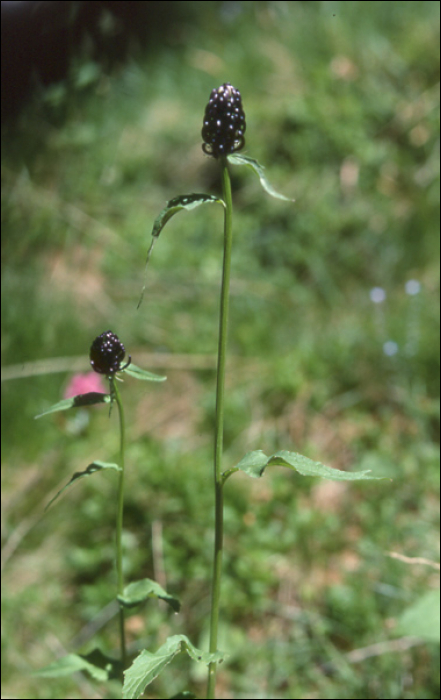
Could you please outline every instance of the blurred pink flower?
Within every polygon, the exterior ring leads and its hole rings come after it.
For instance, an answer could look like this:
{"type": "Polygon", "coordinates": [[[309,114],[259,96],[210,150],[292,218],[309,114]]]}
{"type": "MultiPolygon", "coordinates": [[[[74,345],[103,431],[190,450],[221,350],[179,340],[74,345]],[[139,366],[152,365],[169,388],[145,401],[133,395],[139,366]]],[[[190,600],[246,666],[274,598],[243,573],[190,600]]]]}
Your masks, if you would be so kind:
{"type": "Polygon", "coordinates": [[[77,395],[92,392],[96,392],[106,394],[107,390],[103,382],[103,378],[94,372],[89,372],[85,373],[76,373],[70,380],[64,391],[63,396],[64,399],[70,398],[77,395]]]}

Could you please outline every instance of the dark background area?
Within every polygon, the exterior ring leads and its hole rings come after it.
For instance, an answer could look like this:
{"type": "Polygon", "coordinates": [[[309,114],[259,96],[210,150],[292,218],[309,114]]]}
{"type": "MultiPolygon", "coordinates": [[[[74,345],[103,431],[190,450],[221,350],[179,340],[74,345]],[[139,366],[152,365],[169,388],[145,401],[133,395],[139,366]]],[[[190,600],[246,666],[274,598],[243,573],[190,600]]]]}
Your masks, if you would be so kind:
{"type": "Polygon", "coordinates": [[[159,36],[167,36],[171,25],[179,26],[180,17],[193,13],[192,3],[178,2],[56,2],[2,2],[1,52],[2,62],[2,117],[13,117],[25,103],[36,83],[46,86],[67,78],[70,63],[87,41],[89,57],[98,63],[104,71],[113,70],[134,53],[157,46],[159,36]]]}

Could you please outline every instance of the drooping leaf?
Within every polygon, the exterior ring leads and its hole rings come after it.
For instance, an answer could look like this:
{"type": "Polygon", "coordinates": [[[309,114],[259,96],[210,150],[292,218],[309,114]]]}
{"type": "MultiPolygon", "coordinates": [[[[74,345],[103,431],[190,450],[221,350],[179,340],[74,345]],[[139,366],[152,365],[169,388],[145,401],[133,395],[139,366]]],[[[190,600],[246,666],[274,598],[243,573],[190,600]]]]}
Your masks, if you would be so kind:
{"type": "MultiPolygon", "coordinates": [[[[147,254],[145,266],[146,270],[156,240],[159,236],[166,223],[178,212],[182,210],[191,210],[203,204],[218,203],[225,207],[226,206],[223,200],[215,196],[202,193],[193,193],[185,195],[180,195],[168,201],[165,207],[160,213],[153,224],[152,234],[152,240],[147,254]]],[[[145,290],[145,282],[144,284],[137,308],[139,308],[142,302],[145,290]]]]}
{"type": "Polygon", "coordinates": [[[201,651],[194,646],[185,635],[175,635],[168,638],[164,644],[154,653],[144,650],[141,652],[130,667],[124,674],[125,678],[123,689],[123,698],[126,700],[134,700],[140,697],[146,688],[162,671],[165,667],[178,653],[186,651],[193,660],[202,662],[207,665],[213,662],[219,663],[223,660],[224,656],[220,651],[213,654],[201,651]]]}
{"type": "Polygon", "coordinates": [[[326,466],[297,453],[286,451],[280,451],[269,457],[266,456],[260,449],[249,453],[234,467],[224,472],[223,479],[225,481],[232,474],[239,470],[244,472],[251,477],[256,478],[261,477],[268,466],[284,466],[292,469],[305,476],[316,476],[338,481],[347,481],[381,479],[387,477],[378,477],[370,475],[370,470],[355,472],[347,472],[326,466]]]}
{"type": "Polygon", "coordinates": [[[264,166],[261,165],[255,160],[242,154],[234,153],[227,156],[229,162],[234,165],[246,165],[255,171],[259,177],[261,184],[265,191],[273,197],[286,201],[294,202],[295,200],[287,197],[277,192],[268,181],[264,173],[264,166]]]}
{"type": "Polygon", "coordinates": [[[81,394],[61,401],[53,405],[40,414],[34,417],[37,419],[45,415],[56,412],[84,406],[88,406],[101,403],[111,403],[111,395],[97,392],[90,392],[85,394],[81,394]]]}
{"type": "Polygon", "coordinates": [[[104,469],[113,469],[119,471],[122,469],[115,463],[108,463],[97,460],[92,463],[83,471],[74,473],[74,474],[70,480],[49,502],[44,509],[47,510],[54,501],[70,486],[79,479],[85,477],[89,476],[95,473],[104,469]]]}
{"type": "Polygon", "coordinates": [[[120,662],[105,655],[99,649],[95,649],[87,655],[69,654],[33,674],[41,677],[52,678],[71,675],[80,671],[84,671],[89,673],[91,677],[100,682],[119,677],[120,673],[120,662]]]}
{"type": "Polygon", "coordinates": [[[191,210],[203,204],[212,203],[218,203],[225,207],[225,203],[222,199],[215,196],[202,193],[193,193],[191,194],[178,196],[168,201],[166,206],[155,220],[152,231],[152,237],[158,237],[161,231],[170,218],[178,212],[182,210],[191,210]]]}
{"type": "Polygon", "coordinates": [[[140,380],[160,382],[167,380],[165,376],[158,375],[142,369],[132,363],[123,371],[133,377],[140,380]]]}
{"type": "Polygon", "coordinates": [[[179,612],[180,608],[180,602],[168,593],[156,582],[147,578],[129,584],[125,587],[122,595],[118,596],[118,599],[124,606],[129,608],[137,605],[151,597],[159,598],[167,602],[175,612],[179,612]]]}

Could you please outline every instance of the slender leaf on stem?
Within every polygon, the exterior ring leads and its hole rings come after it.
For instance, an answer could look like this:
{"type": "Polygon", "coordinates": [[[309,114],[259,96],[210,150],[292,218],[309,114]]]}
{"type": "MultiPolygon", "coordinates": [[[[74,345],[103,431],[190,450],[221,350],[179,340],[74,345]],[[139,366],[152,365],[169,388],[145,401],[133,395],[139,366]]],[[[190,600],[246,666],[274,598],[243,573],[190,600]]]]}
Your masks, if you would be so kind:
{"type": "Polygon", "coordinates": [[[36,671],[33,675],[42,677],[51,678],[66,676],[82,671],[88,672],[92,678],[100,682],[119,677],[121,672],[120,667],[120,662],[105,655],[99,649],[95,649],[87,655],[69,654],[40,670],[36,671]]]}
{"type": "Polygon", "coordinates": [[[212,203],[218,203],[225,206],[224,201],[220,198],[215,196],[202,193],[193,193],[191,194],[178,196],[168,201],[166,206],[161,212],[156,219],[153,226],[152,233],[152,237],[158,237],[168,220],[178,212],[182,210],[191,210],[203,204],[212,203]]]}
{"type": "Polygon", "coordinates": [[[141,380],[150,381],[161,382],[166,380],[165,376],[158,375],[142,369],[131,363],[127,368],[122,371],[127,374],[137,379],[141,380]]]}
{"type": "Polygon", "coordinates": [[[84,406],[88,406],[101,403],[111,403],[111,395],[97,392],[89,392],[89,393],[77,395],[54,404],[43,412],[35,417],[35,420],[45,415],[56,412],[84,406]]]}
{"type": "Polygon", "coordinates": [[[79,479],[85,477],[92,475],[93,473],[101,471],[105,469],[113,469],[121,472],[121,468],[117,464],[113,463],[108,463],[97,460],[89,465],[84,471],[75,473],[70,480],[49,502],[44,509],[47,510],[54,501],[70,486],[79,479]]]}
{"type": "Polygon", "coordinates": [[[262,186],[267,193],[276,198],[287,201],[296,201],[293,199],[285,196],[277,192],[268,181],[264,173],[264,166],[261,165],[255,160],[242,154],[232,153],[227,158],[230,163],[234,165],[246,165],[255,171],[259,177],[262,186]]]}
{"type": "Polygon", "coordinates": [[[118,595],[118,601],[124,606],[129,608],[134,607],[139,604],[152,597],[161,599],[168,603],[176,613],[180,611],[180,602],[164,590],[156,581],[147,578],[133,582],[125,587],[122,595],[118,595]]]}
{"type": "MultiPolygon", "coordinates": [[[[147,254],[145,267],[146,269],[156,240],[159,236],[166,223],[177,213],[182,210],[191,210],[203,204],[218,203],[225,207],[225,203],[222,199],[215,196],[202,193],[190,193],[192,194],[180,195],[168,201],[165,207],[159,214],[154,223],[152,231],[152,240],[147,254]]],[[[145,283],[144,283],[137,309],[141,305],[145,290],[145,283]]]]}
{"type": "Polygon", "coordinates": [[[252,477],[257,478],[261,477],[268,466],[284,466],[294,470],[304,476],[315,476],[338,481],[347,481],[380,479],[387,478],[374,476],[370,474],[370,470],[366,470],[358,472],[346,472],[333,468],[331,468],[297,453],[286,451],[280,451],[269,457],[266,456],[260,449],[249,453],[234,467],[224,472],[223,477],[224,481],[234,473],[240,470],[252,477]]]}
{"type": "Polygon", "coordinates": [[[143,693],[146,687],[152,682],[173,659],[180,652],[187,652],[194,661],[201,661],[207,665],[214,662],[219,663],[226,657],[220,651],[213,654],[208,653],[196,648],[185,635],[175,635],[168,638],[164,644],[153,654],[145,650],[140,653],[128,670],[124,672],[125,679],[123,690],[123,698],[127,700],[134,700],[140,697],[143,693]]]}

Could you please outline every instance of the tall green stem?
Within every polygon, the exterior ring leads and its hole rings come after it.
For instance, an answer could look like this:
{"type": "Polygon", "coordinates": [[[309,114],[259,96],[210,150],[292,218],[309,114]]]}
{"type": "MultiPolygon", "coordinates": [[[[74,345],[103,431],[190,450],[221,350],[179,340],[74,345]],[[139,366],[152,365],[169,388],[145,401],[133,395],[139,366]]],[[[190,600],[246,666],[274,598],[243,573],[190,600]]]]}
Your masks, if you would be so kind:
{"type": "MultiPolygon", "coordinates": [[[[223,496],[222,473],[225,369],[226,361],[229,296],[232,240],[232,206],[231,185],[226,158],[221,159],[223,191],[223,197],[226,206],[224,216],[224,249],[220,307],[216,398],[215,450],[214,463],[215,513],[215,534],[210,627],[210,642],[209,649],[210,653],[215,653],[217,649],[220,593],[222,566],[223,540],[223,496]]],[[[207,699],[214,699],[216,679],[217,663],[213,662],[209,665],[208,676],[207,699]]]]}
{"type": "MultiPolygon", "coordinates": [[[[125,425],[124,412],[122,403],[116,381],[113,377],[110,379],[111,387],[111,391],[115,398],[118,409],[120,432],[120,446],[119,465],[120,467],[118,483],[117,504],[116,535],[116,560],[117,582],[117,594],[122,596],[124,587],[122,560],[122,539],[123,519],[124,497],[124,465],[125,443],[125,425]]],[[[123,671],[126,667],[126,646],[125,639],[124,608],[120,603],[119,612],[120,644],[121,646],[121,660],[123,671]]]]}

